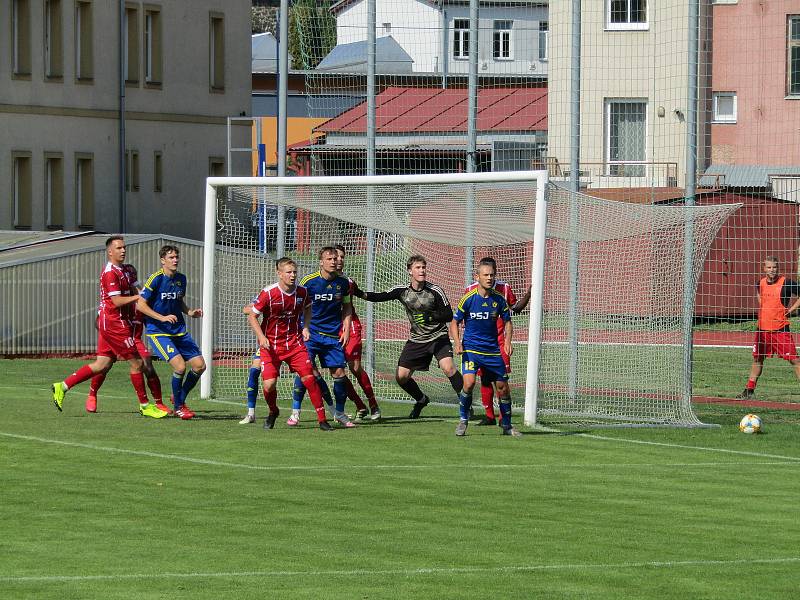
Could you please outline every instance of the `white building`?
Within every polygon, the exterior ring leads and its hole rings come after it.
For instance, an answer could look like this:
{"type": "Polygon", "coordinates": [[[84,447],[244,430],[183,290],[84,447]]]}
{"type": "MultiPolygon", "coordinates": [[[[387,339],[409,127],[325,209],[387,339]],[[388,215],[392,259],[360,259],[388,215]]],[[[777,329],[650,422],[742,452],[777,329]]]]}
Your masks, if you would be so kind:
{"type": "MultiPolygon", "coordinates": [[[[204,180],[209,174],[226,174],[227,117],[249,114],[251,89],[250,60],[250,2],[243,0],[185,0],[124,3],[124,15],[120,15],[120,3],[91,0],[12,0],[0,3],[3,50],[0,63],[0,229],[51,229],[144,232],[163,232],[191,238],[202,237],[204,180]],[[122,179],[120,140],[124,132],[126,171],[122,179]],[[120,112],[121,88],[124,93],[125,114],[120,112]],[[119,34],[121,17],[124,23],[122,41],[119,34]],[[122,224],[123,206],[128,216],[122,224]]],[[[248,131],[239,147],[250,141],[248,131]]]]}
{"type": "MultiPolygon", "coordinates": [[[[376,37],[391,38],[410,57],[412,73],[467,74],[469,65],[469,0],[376,0],[376,37]]],[[[483,75],[547,75],[548,1],[507,0],[503,2],[479,2],[479,72],[483,75]]],[[[339,46],[350,45],[337,62],[324,60],[319,70],[361,72],[366,71],[367,0],[341,0],[330,7],[337,20],[337,42],[339,46]]],[[[390,55],[382,59],[379,43],[378,64],[398,64],[397,72],[408,72],[407,61],[397,59],[398,52],[391,43],[385,45],[390,55]]]]}

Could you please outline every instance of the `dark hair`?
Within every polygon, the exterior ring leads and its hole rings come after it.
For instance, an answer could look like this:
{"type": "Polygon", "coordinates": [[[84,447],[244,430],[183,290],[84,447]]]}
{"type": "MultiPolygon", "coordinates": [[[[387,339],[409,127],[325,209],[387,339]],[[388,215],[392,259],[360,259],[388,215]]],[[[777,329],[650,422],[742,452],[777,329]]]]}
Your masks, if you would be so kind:
{"type": "Polygon", "coordinates": [[[180,251],[178,247],[173,245],[165,245],[160,248],[159,254],[160,258],[165,258],[167,254],[173,252],[177,255],[179,255],[180,251]]]}
{"type": "Polygon", "coordinates": [[[124,241],[124,237],[121,235],[113,235],[106,239],[105,246],[107,250],[115,240],[124,241]]]}
{"type": "Polygon", "coordinates": [[[341,251],[345,256],[347,253],[343,245],[341,244],[337,244],[332,247],[338,252],[339,251],[341,251]]]}
{"type": "Polygon", "coordinates": [[[776,264],[777,266],[779,263],[778,258],[772,255],[768,255],[764,260],[765,264],[767,262],[772,262],[776,264]]]}
{"type": "Polygon", "coordinates": [[[336,248],[333,246],[323,246],[320,250],[318,256],[319,259],[321,260],[326,253],[331,253],[336,254],[336,248]]]}
{"type": "Polygon", "coordinates": [[[478,264],[478,269],[482,266],[487,266],[485,265],[492,266],[495,270],[496,272],[497,268],[497,265],[495,259],[487,256],[487,257],[482,257],[478,264]]]}
{"type": "Polygon", "coordinates": [[[409,257],[406,264],[408,271],[412,267],[414,263],[421,263],[427,267],[427,262],[424,256],[415,254],[409,257]]]}
{"type": "Polygon", "coordinates": [[[276,261],[276,270],[280,270],[283,266],[288,265],[292,265],[297,267],[297,263],[292,259],[288,257],[282,257],[276,261]]]}

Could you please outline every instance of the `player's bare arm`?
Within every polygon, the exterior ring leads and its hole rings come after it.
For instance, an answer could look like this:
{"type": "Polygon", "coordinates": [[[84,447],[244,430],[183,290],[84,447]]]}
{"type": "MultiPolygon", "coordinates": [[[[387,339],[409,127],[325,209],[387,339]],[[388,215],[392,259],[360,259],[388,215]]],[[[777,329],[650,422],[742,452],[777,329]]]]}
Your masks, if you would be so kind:
{"type": "Polygon", "coordinates": [[[188,308],[188,307],[183,300],[181,303],[181,308],[182,312],[191,318],[198,318],[202,317],[202,308],[188,308]]]}
{"type": "Polygon", "coordinates": [[[266,337],[262,331],[260,325],[258,321],[258,316],[252,312],[247,313],[247,319],[248,323],[255,334],[260,348],[269,349],[269,345],[268,341],[266,337]]]}
{"type": "Polygon", "coordinates": [[[303,322],[304,324],[302,334],[304,342],[310,340],[310,329],[309,329],[312,317],[312,308],[310,304],[304,308],[303,315],[303,322]]]}
{"type": "Polygon", "coordinates": [[[510,320],[505,323],[504,336],[504,350],[506,354],[510,357],[513,352],[512,342],[513,330],[513,326],[510,320]]]}
{"type": "Polygon", "coordinates": [[[252,303],[249,304],[244,306],[242,310],[243,312],[243,314],[248,315],[252,313],[252,303]]]}
{"type": "Polygon", "coordinates": [[[448,325],[448,329],[449,335],[453,343],[454,351],[457,354],[462,354],[463,352],[460,333],[459,326],[458,322],[451,318],[451,319],[448,325]]]}
{"type": "Polygon", "coordinates": [[[110,301],[114,304],[115,307],[121,307],[136,302],[140,299],[140,295],[129,296],[125,296],[118,295],[110,297],[110,301]]]}
{"type": "Polygon", "coordinates": [[[161,322],[176,323],[178,319],[176,315],[162,315],[151,308],[144,299],[137,296],[138,300],[136,306],[137,310],[141,313],[151,318],[161,322]]]}
{"type": "Polygon", "coordinates": [[[518,314],[527,307],[530,301],[531,297],[531,286],[529,285],[525,294],[511,307],[510,307],[513,314],[518,314]]]}
{"type": "Polygon", "coordinates": [[[353,308],[351,303],[348,302],[342,305],[342,326],[339,340],[343,347],[346,346],[349,340],[352,321],[353,308]]]}

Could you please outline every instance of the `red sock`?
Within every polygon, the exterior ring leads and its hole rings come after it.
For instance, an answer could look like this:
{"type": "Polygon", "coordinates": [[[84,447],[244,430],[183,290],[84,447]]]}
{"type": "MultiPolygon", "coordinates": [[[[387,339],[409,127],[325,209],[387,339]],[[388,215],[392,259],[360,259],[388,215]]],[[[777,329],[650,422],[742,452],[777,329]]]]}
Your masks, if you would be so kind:
{"type": "Polygon", "coordinates": [[[321,391],[314,377],[310,376],[303,379],[302,381],[308,392],[310,400],[316,411],[318,422],[323,422],[327,421],[324,405],[322,397],[321,391]]]}
{"type": "Polygon", "coordinates": [[[368,400],[371,409],[377,408],[377,403],[371,381],[365,369],[363,369],[355,376],[360,386],[363,390],[368,400]]]}
{"type": "Polygon", "coordinates": [[[753,390],[756,388],[756,381],[751,379],[747,381],[746,389],[753,390]]]}
{"type": "Polygon", "coordinates": [[[359,396],[349,378],[345,378],[345,384],[347,393],[347,397],[356,405],[357,410],[366,410],[366,406],[359,396]]]}
{"type": "Polygon", "coordinates": [[[147,404],[148,400],[146,392],[145,385],[144,377],[143,373],[139,372],[140,373],[130,373],[130,378],[136,393],[138,399],[140,404],[147,404]]]}
{"type": "Polygon", "coordinates": [[[102,385],[106,377],[106,373],[101,372],[95,375],[91,378],[89,390],[89,396],[96,396],[98,391],[102,385]]]}
{"type": "Polygon", "coordinates": [[[155,374],[152,376],[147,378],[147,384],[153,398],[156,403],[163,403],[161,386],[159,377],[155,374]]]}
{"type": "Polygon", "coordinates": [[[490,419],[495,419],[493,396],[494,398],[494,390],[491,384],[485,386],[481,381],[481,401],[485,411],[486,417],[490,419]]]}
{"type": "Polygon", "coordinates": [[[276,414],[279,412],[277,404],[277,387],[268,392],[265,391],[264,394],[266,402],[269,408],[269,414],[276,414]]]}
{"type": "Polygon", "coordinates": [[[75,372],[65,379],[64,382],[69,389],[80,383],[89,379],[93,377],[94,373],[88,365],[84,365],[75,372]]]}

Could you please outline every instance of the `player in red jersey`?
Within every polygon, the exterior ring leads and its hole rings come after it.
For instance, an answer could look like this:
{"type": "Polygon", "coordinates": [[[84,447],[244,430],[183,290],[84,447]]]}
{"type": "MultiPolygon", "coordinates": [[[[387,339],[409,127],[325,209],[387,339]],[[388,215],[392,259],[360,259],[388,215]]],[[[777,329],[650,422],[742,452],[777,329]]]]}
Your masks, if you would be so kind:
{"type": "MultiPolygon", "coordinates": [[[[494,410],[494,389],[491,381],[484,381],[481,370],[477,371],[481,376],[481,400],[486,415],[476,424],[480,426],[493,425],[498,424],[494,410]]],[[[531,295],[531,290],[530,286],[523,297],[518,301],[509,283],[497,279],[494,285],[494,290],[503,296],[511,310],[512,314],[518,314],[528,305],[531,295]]],[[[507,374],[511,374],[511,367],[510,358],[505,351],[504,340],[504,322],[499,318],[497,323],[498,339],[502,359],[505,365],[507,374]]],[[[490,265],[497,271],[496,261],[491,257],[485,257],[480,260],[479,265],[490,265]]],[[[475,282],[465,288],[465,294],[479,287],[479,283],[475,282]]]]}
{"type": "MultiPolygon", "coordinates": [[[[357,409],[356,418],[357,422],[368,417],[371,421],[378,421],[381,417],[381,413],[377,403],[371,381],[366,371],[362,366],[361,362],[362,350],[362,325],[353,307],[349,340],[343,351],[350,370],[358,381],[367,398],[369,405],[369,409],[364,405],[349,378],[346,381],[348,397],[355,403],[357,409]]],[[[340,275],[346,277],[343,273],[346,252],[342,245],[334,245],[337,253],[336,268],[340,275]]],[[[357,286],[353,280],[348,277],[350,284],[349,292],[352,298],[357,286]]]]}
{"type": "Polygon", "coordinates": [[[55,382],[52,387],[54,404],[60,412],[66,391],[78,384],[100,373],[106,373],[117,358],[126,359],[130,365],[130,378],[138,398],[140,411],[145,416],[160,418],[167,414],[148,402],[142,370],[142,360],[137,351],[135,342],[132,335],[132,325],[134,305],[139,298],[136,288],[129,281],[122,268],[126,252],[123,236],[112,236],[106,240],[106,250],[108,261],[100,277],[101,304],[98,319],[98,332],[97,355],[95,362],[84,366],[61,382],[55,382]]]}
{"type": "Polygon", "coordinates": [[[776,355],[792,364],[797,378],[800,379],[800,362],[790,330],[789,316],[800,307],[800,286],[797,282],[779,274],[779,265],[776,257],[770,255],[764,260],[763,267],[765,275],[759,282],[757,288],[757,296],[759,301],[758,324],[753,350],[753,360],[748,381],[745,388],[736,398],[749,399],[753,397],[758,379],[762,373],[765,358],[776,355]],[[798,298],[790,306],[791,297],[798,298]]]}
{"type": "MultiPolygon", "coordinates": [[[[158,409],[171,414],[172,412],[163,402],[161,384],[152,362],[152,355],[143,341],[142,337],[144,326],[141,313],[136,309],[134,303],[132,323],[132,335],[137,351],[143,362],[142,369],[155,404],[158,409]]],[[[107,372],[103,371],[92,377],[86,402],[86,411],[93,413],[97,411],[97,393],[106,378],[107,372]]],[[[140,291],[142,286],[138,279],[137,269],[132,265],[127,263],[122,265],[122,270],[130,285],[140,291]]],[[[98,311],[98,323],[101,306],[98,311]]],[[[96,322],[96,327],[100,327],[96,322]]]]}
{"type": "Polygon", "coordinates": [[[279,414],[276,385],[281,363],[285,362],[293,372],[300,376],[315,409],[320,429],[328,431],[332,429],[326,418],[321,391],[314,378],[312,366],[304,343],[303,328],[300,322],[301,315],[306,323],[311,322],[311,300],[306,289],[297,285],[297,264],[292,260],[285,257],[277,261],[276,266],[278,282],[262,289],[247,316],[249,324],[256,336],[260,350],[263,390],[270,410],[263,428],[272,429],[279,414]],[[259,324],[259,314],[263,318],[259,324]]]}

